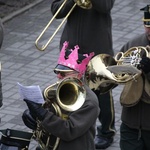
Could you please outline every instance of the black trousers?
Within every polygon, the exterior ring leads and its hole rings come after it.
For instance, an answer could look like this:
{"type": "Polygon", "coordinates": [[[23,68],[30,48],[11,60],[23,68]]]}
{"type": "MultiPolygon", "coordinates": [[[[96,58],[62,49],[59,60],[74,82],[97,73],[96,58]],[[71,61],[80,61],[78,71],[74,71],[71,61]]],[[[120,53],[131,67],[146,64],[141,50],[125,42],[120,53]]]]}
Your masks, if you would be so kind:
{"type": "Polygon", "coordinates": [[[100,113],[98,117],[99,121],[100,121],[101,125],[97,127],[97,130],[98,136],[103,137],[110,138],[114,136],[116,131],[115,130],[115,118],[114,103],[112,95],[112,91],[111,90],[104,94],[100,94],[100,91],[96,90],[97,91],[94,91],[97,96],[99,101],[100,113]]]}
{"type": "Polygon", "coordinates": [[[120,129],[120,146],[121,150],[150,150],[150,131],[142,130],[134,129],[130,128],[126,125],[123,123],[122,122],[120,129]]]}

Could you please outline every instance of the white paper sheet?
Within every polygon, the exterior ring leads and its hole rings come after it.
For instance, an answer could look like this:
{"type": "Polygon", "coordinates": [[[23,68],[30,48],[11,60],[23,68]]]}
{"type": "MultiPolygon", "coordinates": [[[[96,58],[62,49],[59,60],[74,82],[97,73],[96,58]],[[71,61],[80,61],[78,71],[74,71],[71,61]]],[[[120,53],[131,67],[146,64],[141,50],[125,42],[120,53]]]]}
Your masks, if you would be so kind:
{"type": "Polygon", "coordinates": [[[40,88],[37,84],[37,86],[24,86],[19,83],[16,84],[18,84],[19,92],[20,96],[22,100],[25,99],[32,101],[36,103],[43,104],[44,103],[44,99],[40,88]]]}
{"type": "Polygon", "coordinates": [[[139,73],[141,73],[141,71],[135,67],[131,65],[115,65],[113,66],[108,66],[107,69],[112,73],[116,74],[123,73],[127,73],[133,75],[139,73]]]}

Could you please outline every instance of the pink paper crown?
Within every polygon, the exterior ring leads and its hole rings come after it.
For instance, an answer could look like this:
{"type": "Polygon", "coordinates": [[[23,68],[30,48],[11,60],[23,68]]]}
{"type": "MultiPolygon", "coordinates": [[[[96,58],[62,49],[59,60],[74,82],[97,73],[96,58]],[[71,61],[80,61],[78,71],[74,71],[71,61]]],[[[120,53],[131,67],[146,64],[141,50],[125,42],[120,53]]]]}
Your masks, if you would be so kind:
{"type": "Polygon", "coordinates": [[[87,65],[92,57],[94,56],[94,52],[90,53],[89,55],[87,54],[83,54],[83,56],[87,57],[81,61],[83,62],[79,63],[78,62],[78,53],[79,47],[77,44],[74,48],[74,50],[71,49],[71,53],[69,55],[67,59],[65,59],[65,54],[66,50],[68,47],[69,42],[65,41],[63,44],[63,47],[62,47],[58,61],[58,64],[68,67],[77,71],[81,73],[81,74],[85,74],[84,73],[86,69],[87,65]]]}

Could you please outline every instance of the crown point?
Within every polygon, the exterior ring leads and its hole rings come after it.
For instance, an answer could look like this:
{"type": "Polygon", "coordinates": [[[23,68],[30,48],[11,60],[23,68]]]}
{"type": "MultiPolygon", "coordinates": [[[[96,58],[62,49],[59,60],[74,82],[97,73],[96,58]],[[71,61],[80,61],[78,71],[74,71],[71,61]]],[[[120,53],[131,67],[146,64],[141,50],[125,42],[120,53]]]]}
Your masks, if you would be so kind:
{"type": "Polygon", "coordinates": [[[83,54],[78,54],[79,47],[78,45],[74,46],[74,49],[71,49],[70,52],[71,52],[68,57],[69,58],[65,59],[66,55],[65,57],[66,53],[65,53],[68,46],[69,42],[67,42],[65,41],[64,43],[61,51],[60,54],[58,61],[58,64],[66,66],[72,69],[77,71],[82,74],[84,74],[85,71],[88,63],[92,57],[93,55],[94,57],[94,52],[93,52],[88,55],[89,54],[85,54],[82,56],[86,56],[85,57],[82,61],[79,62],[78,59],[79,55],[81,55],[83,54]]]}

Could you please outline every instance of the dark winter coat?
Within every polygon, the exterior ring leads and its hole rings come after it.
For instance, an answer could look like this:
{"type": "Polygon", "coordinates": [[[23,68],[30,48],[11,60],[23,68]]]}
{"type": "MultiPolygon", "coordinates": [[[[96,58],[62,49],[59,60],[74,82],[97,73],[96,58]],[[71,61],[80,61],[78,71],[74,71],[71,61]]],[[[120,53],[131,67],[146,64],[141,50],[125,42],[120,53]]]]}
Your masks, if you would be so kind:
{"type": "MultiPolygon", "coordinates": [[[[127,83],[122,93],[121,94],[121,100],[122,98],[124,102],[125,100],[129,101],[136,100],[136,104],[130,107],[127,107],[123,106],[122,114],[121,118],[123,122],[131,128],[136,129],[140,129],[149,130],[150,132],[150,116],[149,118],[150,110],[150,73],[149,73],[145,75],[144,76],[143,74],[144,78],[141,76],[137,79],[137,83],[136,81],[132,81],[131,83],[127,83]]],[[[149,41],[146,36],[145,34],[142,34],[130,41],[125,45],[122,47],[121,51],[125,52],[126,51],[132,47],[139,46],[145,46],[149,45],[149,41]]]]}
{"type": "MultiPolygon", "coordinates": [[[[93,5],[92,9],[84,9],[78,6],[75,7],[73,11],[68,18],[63,31],[60,43],[61,48],[64,41],[69,41],[69,44],[70,48],[74,48],[75,45],[79,45],[80,48],[79,53],[89,53],[94,51],[96,55],[102,53],[113,55],[112,44],[112,27],[111,10],[113,6],[115,0],[91,0],[92,5],[93,5]]],[[[68,12],[74,4],[74,0],[68,0],[66,4],[57,16],[57,19],[64,18],[68,12]]],[[[55,13],[60,6],[64,0],[53,0],[51,7],[51,10],[54,15],[55,13]]]]}
{"type": "Polygon", "coordinates": [[[81,108],[80,108],[76,111],[68,113],[68,119],[66,120],[62,119],[58,116],[54,115],[51,111],[47,113],[45,118],[42,123],[43,128],[48,132],[60,138],[60,142],[57,150],[95,150],[94,142],[95,132],[95,126],[96,120],[99,114],[99,111],[98,100],[95,94],[86,86],[85,88],[86,90],[86,98],[84,103],[81,108]]]}

